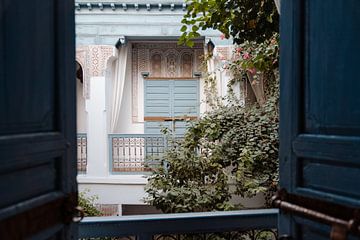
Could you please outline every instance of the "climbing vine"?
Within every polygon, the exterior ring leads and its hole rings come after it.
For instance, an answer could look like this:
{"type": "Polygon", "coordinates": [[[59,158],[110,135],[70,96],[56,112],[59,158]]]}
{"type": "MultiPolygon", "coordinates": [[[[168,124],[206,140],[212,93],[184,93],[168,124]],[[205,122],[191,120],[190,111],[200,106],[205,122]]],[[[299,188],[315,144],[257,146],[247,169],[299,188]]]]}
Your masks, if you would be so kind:
{"type": "Polygon", "coordinates": [[[269,193],[276,189],[278,177],[278,121],[279,117],[278,110],[278,80],[274,77],[269,85],[267,100],[264,106],[255,105],[245,108],[236,101],[229,99],[226,104],[214,104],[212,111],[206,113],[197,122],[189,122],[190,126],[187,130],[182,140],[172,143],[170,148],[166,151],[160,168],[156,169],[150,177],[146,190],[147,194],[145,201],[155,206],[165,212],[184,212],[222,210],[228,210],[242,207],[230,201],[232,196],[236,195],[251,197],[259,193],[269,193]]]}
{"type": "Polygon", "coordinates": [[[229,94],[223,99],[217,97],[216,80],[213,73],[204,76],[206,103],[211,107],[211,111],[205,113],[196,121],[190,123],[182,140],[172,140],[171,133],[167,133],[170,143],[168,148],[165,152],[160,165],[148,179],[145,202],[152,204],[166,213],[223,210],[237,209],[243,207],[238,203],[231,201],[233,196],[252,197],[263,192],[267,197],[276,189],[278,180],[278,150],[279,146],[278,131],[279,114],[278,107],[279,92],[278,61],[279,56],[278,33],[278,16],[273,0],[261,0],[257,1],[245,0],[234,1],[212,0],[200,1],[188,0],[188,10],[183,19],[182,35],[179,42],[191,46],[193,39],[200,36],[199,31],[210,28],[220,30],[225,38],[232,37],[236,45],[234,55],[223,67],[232,74],[232,78],[228,85],[229,94]],[[249,82],[258,102],[245,107],[233,91],[234,86],[238,81],[244,85],[249,82]]]}

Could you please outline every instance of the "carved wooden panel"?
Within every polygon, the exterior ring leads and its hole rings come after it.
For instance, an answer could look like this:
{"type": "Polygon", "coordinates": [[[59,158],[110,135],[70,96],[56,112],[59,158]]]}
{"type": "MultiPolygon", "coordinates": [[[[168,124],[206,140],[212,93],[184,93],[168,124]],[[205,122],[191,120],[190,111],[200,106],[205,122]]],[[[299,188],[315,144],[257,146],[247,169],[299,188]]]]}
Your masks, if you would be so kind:
{"type": "Polygon", "coordinates": [[[151,55],[151,73],[156,76],[161,76],[162,74],[162,55],[158,53],[151,55]]]}
{"type": "Polygon", "coordinates": [[[132,64],[133,73],[132,76],[132,117],[133,121],[139,121],[138,116],[139,103],[138,98],[138,91],[139,81],[144,80],[140,72],[148,72],[150,73],[149,77],[154,78],[192,78],[194,72],[198,72],[201,71],[201,67],[204,51],[204,44],[198,41],[193,48],[191,48],[184,46],[180,46],[175,42],[164,42],[160,43],[133,43],[132,64]]]}
{"type": "Polygon", "coordinates": [[[182,76],[185,77],[192,77],[193,67],[193,54],[189,53],[185,53],[182,55],[181,64],[181,68],[182,76]]]}

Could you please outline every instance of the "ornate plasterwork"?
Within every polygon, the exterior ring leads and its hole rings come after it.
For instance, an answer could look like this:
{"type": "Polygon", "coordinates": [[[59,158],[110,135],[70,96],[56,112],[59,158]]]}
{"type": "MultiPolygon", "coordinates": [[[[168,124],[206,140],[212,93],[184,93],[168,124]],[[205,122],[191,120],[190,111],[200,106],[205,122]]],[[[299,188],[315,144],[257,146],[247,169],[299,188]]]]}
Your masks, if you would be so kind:
{"type": "Polygon", "coordinates": [[[88,76],[87,57],[87,52],[85,48],[84,47],[80,47],[76,49],[76,61],[81,65],[83,72],[83,97],[87,99],[89,98],[89,94],[88,96],[89,90],[88,92],[89,86],[88,76]]]}
{"type": "Polygon", "coordinates": [[[115,56],[115,48],[112,46],[92,45],[94,46],[89,46],[90,60],[91,64],[90,69],[90,73],[91,77],[98,76],[105,76],[105,72],[108,60],[111,58],[109,57],[115,56]]]}
{"type": "Polygon", "coordinates": [[[204,53],[204,48],[203,43],[195,43],[195,47],[191,48],[184,46],[179,46],[176,42],[166,43],[133,43],[132,58],[132,118],[134,122],[142,121],[139,118],[139,82],[143,80],[141,73],[144,72],[149,72],[149,77],[154,78],[192,78],[194,72],[199,72],[201,68],[201,60],[204,53]]]}
{"type": "Polygon", "coordinates": [[[88,46],[78,46],[76,50],[76,59],[82,67],[84,72],[83,74],[84,78],[84,86],[83,95],[87,100],[90,96],[90,77],[105,76],[106,70],[107,65],[110,58],[115,57],[116,53],[116,48],[112,46],[102,45],[90,45],[88,46]]]}

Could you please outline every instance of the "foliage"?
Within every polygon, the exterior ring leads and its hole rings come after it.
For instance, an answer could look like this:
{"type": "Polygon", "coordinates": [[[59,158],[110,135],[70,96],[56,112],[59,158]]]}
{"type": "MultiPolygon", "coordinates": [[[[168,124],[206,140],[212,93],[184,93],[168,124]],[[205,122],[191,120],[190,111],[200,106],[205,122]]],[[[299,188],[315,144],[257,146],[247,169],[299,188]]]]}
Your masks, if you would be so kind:
{"type": "Polygon", "coordinates": [[[101,212],[95,207],[95,203],[98,198],[97,196],[93,195],[90,196],[88,195],[90,191],[91,190],[87,189],[82,192],[79,193],[79,199],[78,197],[79,205],[79,206],[83,208],[86,217],[87,216],[101,216],[101,212]]]}
{"type": "Polygon", "coordinates": [[[180,43],[184,43],[190,46],[193,45],[192,39],[200,37],[199,30],[216,29],[222,32],[226,38],[232,37],[234,42],[238,44],[248,41],[262,42],[265,40],[270,38],[274,33],[278,32],[279,18],[274,0],[259,0],[255,1],[251,0],[235,0],[231,1],[227,0],[187,0],[187,11],[182,20],[183,25],[181,29],[182,35],[180,39],[180,43]]]}
{"type": "Polygon", "coordinates": [[[262,107],[255,105],[245,109],[239,102],[232,98],[228,100],[228,104],[219,104],[197,121],[192,123],[187,130],[183,139],[172,144],[165,154],[166,164],[161,164],[167,166],[158,168],[149,179],[148,185],[146,189],[147,195],[146,201],[166,212],[185,212],[219,210],[229,210],[237,207],[229,202],[233,194],[250,197],[258,193],[272,191],[276,186],[278,177],[277,173],[278,167],[278,81],[274,79],[269,86],[268,102],[262,107]],[[233,183],[236,189],[232,190],[229,183],[233,183]]]}
{"type": "MultiPolygon", "coordinates": [[[[242,81],[248,79],[253,86],[259,83],[259,76],[263,76],[264,82],[264,90],[269,92],[269,85],[274,78],[273,74],[278,71],[279,63],[279,34],[275,33],[270,39],[258,44],[255,42],[251,42],[247,41],[235,47],[235,53],[233,59],[227,63],[226,67],[231,73],[232,78],[229,82],[228,87],[229,94],[233,94],[232,90],[232,86],[237,82],[242,81]]],[[[265,95],[269,95],[269,93],[264,93],[265,95]]]]}
{"type": "MultiPolygon", "coordinates": [[[[216,81],[212,74],[205,76],[205,91],[207,103],[212,109],[195,122],[191,122],[182,140],[172,142],[163,157],[162,163],[149,178],[146,190],[147,194],[145,201],[168,213],[173,212],[186,212],[220,210],[228,210],[236,208],[230,201],[233,195],[250,197],[260,193],[269,193],[276,189],[278,178],[278,149],[279,145],[278,136],[278,101],[279,95],[277,70],[279,53],[278,40],[278,27],[279,17],[273,0],[238,0],[234,1],[224,0],[187,0],[188,7],[182,21],[183,25],[181,29],[183,33],[179,41],[180,44],[193,45],[192,39],[200,37],[199,31],[211,28],[221,31],[227,39],[231,37],[237,45],[234,59],[226,64],[226,68],[231,71],[233,78],[229,84],[229,95],[225,102],[216,96],[216,81]],[[254,87],[260,75],[265,77],[264,85],[266,102],[260,106],[256,104],[245,108],[235,96],[231,90],[235,82],[245,79],[249,79],[254,87]]],[[[167,134],[171,141],[171,134],[167,134]]]]}
{"type": "Polygon", "coordinates": [[[229,63],[228,67],[231,71],[234,77],[240,79],[242,78],[238,76],[242,76],[247,73],[254,74],[258,72],[267,73],[274,71],[278,68],[279,52],[279,34],[275,33],[271,38],[260,43],[253,42],[249,41],[245,41],[245,42],[236,46],[235,50],[234,59],[229,63]]]}

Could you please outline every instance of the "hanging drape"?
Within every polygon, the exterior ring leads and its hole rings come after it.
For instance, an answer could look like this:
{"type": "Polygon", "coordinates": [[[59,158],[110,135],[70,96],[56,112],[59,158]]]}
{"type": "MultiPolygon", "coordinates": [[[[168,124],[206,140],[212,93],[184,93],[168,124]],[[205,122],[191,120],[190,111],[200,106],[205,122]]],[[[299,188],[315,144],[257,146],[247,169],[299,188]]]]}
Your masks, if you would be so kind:
{"type": "Polygon", "coordinates": [[[115,64],[115,69],[113,81],[112,97],[111,104],[111,109],[110,132],[112,133],[116,133],[120,118],[121,114],[120,113],[124,92],[124,88],[126,77],[126,72],[128,61],[127,62],[128,56],[128,47],[126,46],[121,46],[118,57],[115,64]]]}
{"type": "Polygon", "coordinates": [[[280,14],[280,10],[281,2],[280,1],[282,0],[274,0],[275,3],[277,8],[278,13],[280,14]]]}

